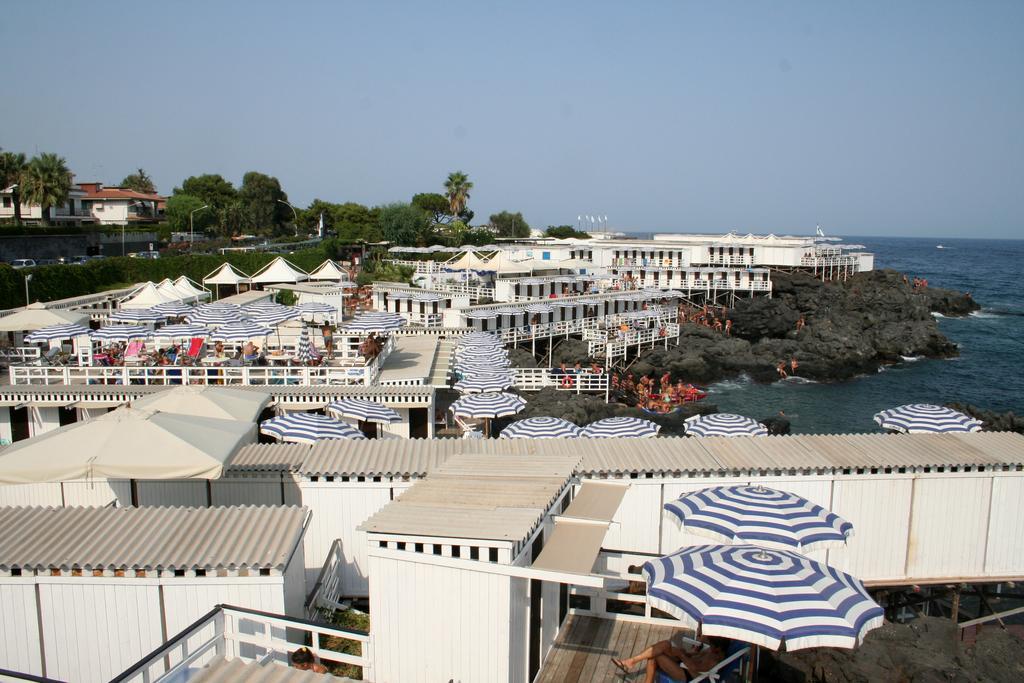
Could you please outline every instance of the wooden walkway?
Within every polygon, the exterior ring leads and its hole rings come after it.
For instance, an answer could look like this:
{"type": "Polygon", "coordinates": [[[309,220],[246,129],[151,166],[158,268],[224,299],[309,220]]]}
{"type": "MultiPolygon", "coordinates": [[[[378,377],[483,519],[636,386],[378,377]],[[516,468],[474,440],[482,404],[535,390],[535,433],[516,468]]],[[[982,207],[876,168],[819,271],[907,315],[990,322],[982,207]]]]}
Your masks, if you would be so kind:
{"type": "Polygon", "coordinates": [[[643,677],[638,674],[627,678],[611,664],[611,659],[628,657],[658,641],[668,639],[674,631],[672,627],[624,621],[601,619],[596,617],[570,616],[563,626],[536,679],[536,683],[584,683],[612,681],[640,681],[643,677]]]}

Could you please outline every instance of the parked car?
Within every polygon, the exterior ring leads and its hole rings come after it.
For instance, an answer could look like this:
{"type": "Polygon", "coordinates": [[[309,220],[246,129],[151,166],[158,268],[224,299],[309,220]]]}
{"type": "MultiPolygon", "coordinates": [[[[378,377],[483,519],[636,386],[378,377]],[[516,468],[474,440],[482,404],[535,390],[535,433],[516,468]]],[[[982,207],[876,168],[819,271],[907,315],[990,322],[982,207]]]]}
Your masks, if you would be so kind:
{"type": "Polygon", "coordinates": [[[85,255],[77,255],[68,258],[67,262],[70,264],[79,265],[87,263],[89,261],[89,257],[85,255]]]}
{"type": "Polygon", "coordinates": [[[130,254],[129,256],[133,258],[152,259],[159,259],[159,252],[154,250],[150,251],[142,251],[130,254]]]}
{"type": "Polygon", "coordinates": [[[34,259],[15,259],[11,261],[11,266],[16,269],[24,268],[29,267],[35,267],[37,264],[34,259]]]}

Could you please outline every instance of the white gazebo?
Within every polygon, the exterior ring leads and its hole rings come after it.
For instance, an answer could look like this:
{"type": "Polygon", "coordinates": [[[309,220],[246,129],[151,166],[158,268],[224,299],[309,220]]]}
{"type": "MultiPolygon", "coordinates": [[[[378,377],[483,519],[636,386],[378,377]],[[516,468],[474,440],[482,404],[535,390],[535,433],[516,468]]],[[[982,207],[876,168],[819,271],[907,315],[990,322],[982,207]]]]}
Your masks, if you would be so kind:
{"type": "Polygon", "coordinates": [[[159,304],[174,302],[180,302],[180,298],[176,294],[170,295],[161,292],[153,282],[147,282],[135,290],[120,302],[119,308],[124,309],[139,309],[150,308],[159,304]]]}
{"type": "Polygon", "coordinates": [[[262,268],[249,278],[250,283],[257,285],[280,283],[293,283],[303,282],[309,279],[309,275],[282,257],[278,257],[262,268]]]}
{"type": "Polygon", "coordinates": [[[349,278],[348,273],[335,261],[328,259],[311,271],[308,276],[309,280],[338,282],[349,278]]]}
{"type": "Polygon", "coordinates": [[[262,392],[235,388],[197,385],[189,385],[158,392],[133,402],[133,408],[151,410],[180,415],[187,415],[211,418],[237,420],[252,423],[256,422],[265,408],[271,403],[270,395],[262,392]]]}
{"type": "Polygon", "coordinates": [[[47,308],[45,303],[37,302],[31,304],[19,311],[0,318],[0,332],[28,332],[56,325],[71,324],[88,325],[90,316],[87,311],[57,310],[47,308]]]}
{"type": "Polygon", "coordinates": [[[183,301],[188,302],[199,301],[209,297],[210,293],[207,289],[203,288],[186,276],[183,275],[174,280],[173,285],[183,301]]]}
{"type": "Polygon", "coordinates": [[[229,263],[226,262],[203,278],[202,283],[204,287],[213,286],[219,297],[221,286],[233,287],[236,294],[241,291],[241,285],[249,282],[248,276],[237,269],[229,263]]]}

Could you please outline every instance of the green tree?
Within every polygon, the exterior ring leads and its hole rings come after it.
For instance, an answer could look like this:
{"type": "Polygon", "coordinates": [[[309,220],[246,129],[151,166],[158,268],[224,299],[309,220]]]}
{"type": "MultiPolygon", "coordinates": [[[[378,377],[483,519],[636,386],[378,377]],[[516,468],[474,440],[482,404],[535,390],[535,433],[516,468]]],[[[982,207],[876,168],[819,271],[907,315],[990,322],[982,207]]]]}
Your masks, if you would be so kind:
{"type": "Polygon", "coordinates": [[[530,227],[520,212],[512,213],[505,211],[490,216],[490,223],[496,230],[498,236],[507,238],[512,237],[520,238],[527,237],[531,234],[530,227]]]}
{"type": "Polygon", "coordinates": [[[168,223],[172,230],[183,232],[189,231],[191,227],[201,233],[213,223],[216,217],[215,212],[209,209],[198,211],[204,204],[203,200],[192,195],[184,194],[175,194],[167,199],[165,213],[168,223]],[[193,211],[197,212],[193,215],[192,225],[190,226],[190,216],[193,211]]]}
{"type": "Polygon", "coordinates": [[[454,216],[458,216],[466,210],[467,204],[470,197],[470,192],[473,188],[473,183],[469,181],[468,176],[461,171],[456,171],[449,174],[444,186],[449,206],[449,213],[454,216]]]}
{"type": "Polygon", "coordinates": [[[558,226],[548,226],[545,232],[545,236],[562,239],[570,238],[585,239],[590,237],[589,233],[578,231],[570,225],[562,225],[558,226]]]}
{"type": "Polygon", "coordinates": [[[431,218],[432,222],[436,224],[447,224],[454,218],[450,212],[450,204],[448,199],[444,195],[437,193],[420,193],[413,196],[411,204],[427,213],[431,218]]]}
{"type": "Polygon", "coordinates": [[[284,232],[284,226],[293,219],[291,211],[282,201],[287,202],[287,196],[282,190],[277,178],[259,172],[251,171],[244,175],[242,185],[238,193],[238,198],[244,208],[244,229],[259,234],[270,234],[284,232]]]}
{"type": "Polygon", "coordinates": [[[431,234],[430,221],[423,211],[409,204],[399,203],[394,203],[379,208],[378,223],[382,239],[395,245],[410,246],[424,243],[431,234]]]}
{"type": "Polygon", "coordinates": [[[197,197],[210,206],[218,214],[237,199],[237,191],[231,183],[218,174],[207,174],[199,176],[193,176],[184,180],[180,188],[173,189],[173,194],[187,194],[197,197]]]}
{"type": "Polygon", "coordinates": [[[50,221],[50,211],[52,207],[66,204],[70,192],[72,176],[63,158],[54,153],[44,153],[33,158],[27,165],[22,174],[20,186],[21,196],[26,203],[39,205],[42,210],[43,223],[48,225],[50,221]]]}
{"type": "Polygon", "coordinates": [[[21,224],[21,192],[20,183],[27,164],[26,156],[22,153],[8,152],[0,152],[0,189],[5,189],[13,186],[12,193],[12,200],[14,212],[14,224],[21,224]]]}
{"type": "Polygon", "coordinates": [[[219,234],[224,237],[230,237],[242,233],[247,221],[246,209],[242,202],[237,200],[232,202],[220,210],[217,217],[219,222],[218,229],[219,234]]]}
{"type": "Polygon", "coordinates": [[[144,169],[138,168],[136,172],[128,175],[120,182],[120,187],[134,190],[141,193],[156,194],[156,189],[155,185],[144,169]]]}

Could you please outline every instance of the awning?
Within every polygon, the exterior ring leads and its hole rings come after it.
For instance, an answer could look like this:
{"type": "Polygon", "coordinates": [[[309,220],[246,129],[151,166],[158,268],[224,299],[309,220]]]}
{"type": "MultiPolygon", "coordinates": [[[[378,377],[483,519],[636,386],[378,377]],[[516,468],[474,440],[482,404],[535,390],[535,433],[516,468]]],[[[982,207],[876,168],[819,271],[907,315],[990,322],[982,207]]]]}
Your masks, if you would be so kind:
{"type": "Polygon", "coordinates": [[[282,410],[300,411],[317,410],[326,408],[328,402],[324,401],[318,402],[286,403],[278,402],[275,407],[282,410]]]}
{"type": "Polygon", "coordinates": [[[613,481],[588,481],[583,483],[574,500],[562,515],[555,518],[554,528],[541,553],[531,566],[536,569],[576,574],[590,574],[599,553],[609,525],[629,487],[628,483],[613,481]]]}
{"type": "Polygon", "coordinates": [[[105,409],[114,408],[125,405],[126,401],[102,400],[81,400],[70,405],[72,407],[82,409],[105,409]]]}

